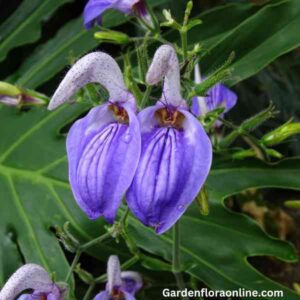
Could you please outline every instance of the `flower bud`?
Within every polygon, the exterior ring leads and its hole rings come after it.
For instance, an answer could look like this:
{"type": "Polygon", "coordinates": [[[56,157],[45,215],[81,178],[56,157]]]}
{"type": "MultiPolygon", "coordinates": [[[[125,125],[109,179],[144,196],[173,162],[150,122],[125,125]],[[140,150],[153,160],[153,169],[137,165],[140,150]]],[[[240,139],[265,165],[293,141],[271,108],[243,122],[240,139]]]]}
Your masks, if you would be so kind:
{"type": "Polygon", "coordinates": [[[110,31],[106,31],[96,32],[94,35],[95,38],[105,42],[113,43],[118,44],[127,44],[129,41],[129,37],[128,35],[121,32],[109,30],[110,31]]]}
{"type": "Polygon", "coordinates": [[[279,159],[283,158],[283,155],[279,152],[273,149],[266,149],[267,156],[268,155],[272,157],[278,158],[279,159]]]}
{"type": "Polygon", "coordinates": [[[182,29],[181,28],[181,27],[175,20],[172,16],[170,10],[164,9],[163,12],[163,14],[166,20],[165,22],[161,23],[161,26],[168,27],[178,30],[182,29]]]}
{"type": "Polygon", "coordinates": [[[291,136],[295,135],[300,133],[300,123],[292,123],[288,122],[263,136],[262,141],[266,146],[270,146],[278,144],[282,142],[291,136]]]}
{"type": "Polygon", "coordinates": [[[245,150],[241,150],[236,152],[232,154],[232,158],[235,159],[240,160],[250,157],[255,157],[256,155],[255,151],[252,149],[249,149],[245,150]]]}
{"type": "Polygon", "coordinates": [[[20,106],[37,105],[41,105],[46,103],[47,101],[47,97],[41,94],[31,90],[23,90],[11,84],[4,82],[0,82],[0,103],[2,103],[9,106],[20,106]]]}
{"type": "Polygon", "coordinates": [[[2,103],[11,106],[15,106],[19,104],[21,96],[21,90],[20,90],[16,87],[15,86],[5,82],[0,82],[0,103],[2,103]]]}
{"type": "Polygon", "coordinates": [[[241,130],[248,131],[250,131],[256,128],[269,119],[273,117],[277,114],[277,111],[275,111],[275,108],[273,104],[271,103],[266,109],[262,111],[250,118],[244,121],[241,125],[241,130]]]}
{"type": "Polygon", "coordinates": [[[197,197],[197,201],[199,208],[201,214],[205,216],[207,216],[209,213],[209,209],[208,194],[205,188],[206,187],[203,187],[197,197]]]}
{"type": "Polygon", "coordinates": [[[300,209],[300,201],[298,200],[288,200],[290,201],[285,201],[284,204],[287,208],[298,209],[300,209]]]}
{"type": "Polygon", "coordinates": [[[0,95],[4,95],[13,97],[17,97],[21,92],[21,90],[13,85],[5,82],[0,82],[0,95]]]}

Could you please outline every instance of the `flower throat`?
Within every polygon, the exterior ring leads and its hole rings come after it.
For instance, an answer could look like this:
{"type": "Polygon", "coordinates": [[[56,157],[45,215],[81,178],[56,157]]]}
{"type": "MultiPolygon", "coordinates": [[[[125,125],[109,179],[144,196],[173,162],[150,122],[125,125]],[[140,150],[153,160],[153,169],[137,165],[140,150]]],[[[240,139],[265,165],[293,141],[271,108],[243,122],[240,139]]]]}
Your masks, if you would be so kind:
{"type": "Polygon", "coordinates": [[[185,117],[182,113],[177,110],[173,110],[168,108],[160,108],[162,109],[158,109],[155,113],[155,116],[158,121],[160,126],[163,127],[171,127],[179,130],[183,128],[183,122],[185,118],[185,117]]]}

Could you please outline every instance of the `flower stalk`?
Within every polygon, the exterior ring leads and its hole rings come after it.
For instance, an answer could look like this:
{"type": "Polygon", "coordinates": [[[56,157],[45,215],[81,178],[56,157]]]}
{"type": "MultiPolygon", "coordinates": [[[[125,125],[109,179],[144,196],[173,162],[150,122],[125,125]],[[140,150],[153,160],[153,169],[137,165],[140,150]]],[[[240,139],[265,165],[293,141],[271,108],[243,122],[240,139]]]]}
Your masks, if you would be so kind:
{"type": "Polygon", "coordinates": [[[65,279],[65,282],[68,282],[77,265],[82,254],[84,252],[95,245],[100,243],[112,236],[111,235],[110,233],[106,233],[102,235],[82,245],[79,245],[71,265],[65,279]]]}
{"type": "MultiPolygon", "coordinates": [[[[185,288],[185,284],[182,275],[181,271],[180,258],[180,233],[179,222],[177,222],[173,227],[173,250],[172,267],[172,271],[176,280],[177,285],[179,290],[184,290],[185,288]]],[[[189,299],[186,297],[181,298],[185,300],[189,299]]]]}

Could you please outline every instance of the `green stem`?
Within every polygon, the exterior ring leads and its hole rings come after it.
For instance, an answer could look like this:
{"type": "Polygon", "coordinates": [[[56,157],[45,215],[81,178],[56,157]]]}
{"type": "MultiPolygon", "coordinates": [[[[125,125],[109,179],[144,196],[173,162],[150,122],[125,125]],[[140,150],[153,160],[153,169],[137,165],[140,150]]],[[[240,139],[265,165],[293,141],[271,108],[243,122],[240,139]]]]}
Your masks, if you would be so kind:
{"type": "MultiPolygon", "coordinates": [[[[173,254],[172,267],[172,271],[175,277],[179,290],[184,290],[185,288],[185,284],[181,273],[180,260],[180,237],[179,224],[178,222],[174,225],[173,230],[173,254]]],[[[181,298],[187,300],[188,298],[186,297],[181,298]]]]}
{"type": "Polygon", "coordinates": [[[96,238],[93,240],[84,244],[81,247],[80,245],[80,250],[83,251],[84,251],[97,244],[110,237],[111,235],[110,233],[106,233],[100,236],[101,237],[96,238]]]}
{"type": "Polygon", "coordinates": [[[140,106],[141,108],[145,108],[144,107],[146,104],[148,100],[152,90],[152,86],[147,86],[146,90],[142,99],[140,106]]]}
{"type": "Polygon", "coordinates": [[[145,1],[146,5],[146,7],[149,13],[154,26],[155,32],[159,34],[160,32],[160,26],[155,14],[152,9],[151,5],[149,5],[147,1],[145,1]]]}
{"type": "Polygon", "coordinates": [[[122,217],[121,216],[120,224],[124,227],[126,226],[128,215],[129,217],[130,210],[128,206],[127,205],[124,213],[122,217]]]}
{"type": "Polygon", "coordinates": [[[184,25],[180,31],[181,40],[182,44],[183,58],[185,62],[188,58],[188,52],[187,35],[187,31],[184,25]]]}
{"type": "Polygon", "coordinates": [[[84,300],[89,300],[90,296],[94,289],[96,285],[96,283],[94,282],[92,282],[89,287],[83,299],[84,300]]]}
{"type": "Polygon", "coordinates": [[[70,267],[67,275],[65,279],[66,284],[69,280],[79,260],[82,253],[82,251],[81,250],[77,250],[77,251],[70,267]]]}
{"type": "Polygon", "coordinates": [[[65,282],[68,282],[75,268],[78,263],[82,253],[88,249],[96,244],[97,244],[110,237],[111,236],[110,233],[106,233],[97,238],[80,246],[76,253],[69,270],[67,275],[65,279],[65,282]]]}

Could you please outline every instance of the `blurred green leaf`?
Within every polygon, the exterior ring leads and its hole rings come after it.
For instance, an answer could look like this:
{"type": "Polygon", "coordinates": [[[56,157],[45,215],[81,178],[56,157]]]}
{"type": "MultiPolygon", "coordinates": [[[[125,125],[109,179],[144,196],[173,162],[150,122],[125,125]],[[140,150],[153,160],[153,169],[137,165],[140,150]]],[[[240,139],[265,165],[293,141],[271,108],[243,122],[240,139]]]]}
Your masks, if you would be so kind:
{"type": "MultiPolygon", "coordinates": [[[[231,86],[242,80],[255,74],[278,57],[296,48],[300,45],[300,36],[298,30],[300,26],[300,1],[296,0],[275,0],[269,2],[254,14],[242,20],[241,23],[217,38],[213,36],[213,43],[207,43],[207,52],[203,58],[203,69],[210,72],[223,63],[231,52],[234,51],[236,56],[234,63],[232,65],[233,68],[232,79],[228,81],[231,86]]],[[[228,10],[228,15],[224,14],[222,23],[227,24],[226,19],[231,18],[228,10]]],[[[231,10],[239,10],[244,6],[240,4],[236,4],[231,10]]],[[[253,7],[248,4],[247,10],[252,11],[253,7]]],[[[199,35],[196,41],[201,40],[201,33],[199,29],[199,35]]],[[[202,17],[203,22],[202,31],[205,26],[205,18],[202,17]]],[[[215,22],[220,23],[220,20],[215,19],[215,22]]],[[[246,10],[247,3],[244,7],[246,10]]]]}
{"type": "MultiPolygon", "coordinates": [[[[4,107],[0,108],[0,119],[2,123],[0,130],[1,141],[0,146],[0,238],[3,240],[9,230],[15,232],[16,241],[25,260],[42,264],[49,270],[56,272],[59,280],[63,279],[68,269],[68,264],[54,234],[50,231],[50,227],[63,224],[68,220],[79,239],[88,239],[100,235],[104,224],[102,219],[95,222],[88,220],[76,205],[68,184],[67,167],[64,138],[59,132],[88,108],[83,105],[69,105],[51,112],[41,109],[33,109],[28,112],[18,112],[14,109],[4,107]]],[[[300,189],[300,159],[291,159],[274,166],[266,165],[259,161],[223,162],[215,158],[214,166],[207,183],[211,211],[209,216],[201,216],[197,208],[193,206],[181,220],[182,242],[181,248],[183,265],[187,267],[186,271],[211,287],[217,289],[231,289],[241,287],[260,290],[265,289],[284,289],[286,299],[298,299],[292,292],[267,278],[251,267],[247,261],[248,257],[258,255],[270,255],[289,262],[295,261],[297,257],[292,246],[285,242],[271,238],[262,231],[255,222],[246,216],[231,212],[223,206],[222,199],[251,187],[274,187],[300,189]]],[[[160,256],[167,261],[171,261],[171,237],[169,233],[158,237],[151,229],[146,228],[134,218],[130,217],[129,228],[139,246],[147,252],[160,256]]],[[[114,253],[124,257],[124,248],[114,243],[100,245],[94,255],[103,261],[109,254],[114,253]]],[[[4,246],[0,244],[0,270],[4,269],[5,251],[4,246]]]]}
{"type": "Polygon", "coordinates": [[[5,22],[1,24],[0,29],[0,61],[4,60],[9,51],[14,48],[25,44],[32,43],[39,39],[41,35],[41,25],[42,21],[47,20],[58,8],[64,4],[74,0],[24,0],[18,8],[5,22]]]}
{"type": "MultiPolygon", "coordinates": [[[[88,31],[84,28],[82,19],[81,17],[71,21],[59,30],[55,37],[37,48],[33,54],[26,59],[16,73],[10,77],[10,81],[15,82],[24,87],[31,88],[36,88],[54,76],[68,65],[69,65],[76,59],[99,45],[99,40],[94,39],[94,33],[98,30],[97,27],[88,31]]],[[[103,26],[110,28],[115,27],[127,21],[126,17],[122,14],[115,11],[108,11],[103,18],[103,26]]],[[[151,0],[150,2],[154,7],[163,4],[169,0],[151,0]]]]}
{"type": "Polygon", "coordinates": [[[81,18],[68,22],[57,34],[53,39],[37,48],[35,52],[28,58],[27,58],[14,76],[18,78],[17,84],[24,87],[30,88],[34,88],[45,82],[60,71],[67,65],[72,64],[78,56],[96,47],[99,42],[93,36],[95,30],[86,31],[83,27],[81,18]]]}

